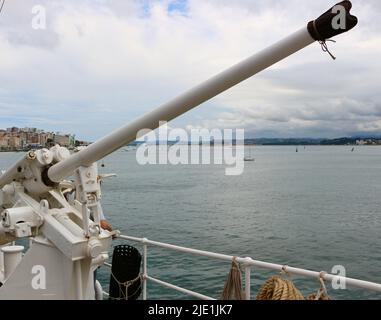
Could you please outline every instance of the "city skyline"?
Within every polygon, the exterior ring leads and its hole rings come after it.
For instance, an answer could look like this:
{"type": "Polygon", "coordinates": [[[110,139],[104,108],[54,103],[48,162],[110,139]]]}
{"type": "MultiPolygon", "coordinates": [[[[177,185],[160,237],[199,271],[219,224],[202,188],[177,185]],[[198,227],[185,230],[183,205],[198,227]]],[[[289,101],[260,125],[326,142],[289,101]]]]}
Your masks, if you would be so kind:
{"type": "Polygon", "coordinates": [[[56,144],[67,147],[72,147],[81,142],[76,142],[75,135],[70,134],[66,134],[58,132],[51,132],[36,128],[30,128],[26,127],[22,128],[14,127],[3,129],[0,128],[0,150],[5,151],[13,151],[26,150],[34,148],[50,147],[56,144]]]}

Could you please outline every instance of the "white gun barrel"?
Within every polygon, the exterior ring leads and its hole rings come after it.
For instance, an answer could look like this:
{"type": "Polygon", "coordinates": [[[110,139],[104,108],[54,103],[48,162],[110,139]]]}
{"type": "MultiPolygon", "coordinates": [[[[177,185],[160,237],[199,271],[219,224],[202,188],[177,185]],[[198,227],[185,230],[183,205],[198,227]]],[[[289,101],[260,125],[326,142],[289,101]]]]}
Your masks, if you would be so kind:
{"type": "Polygon", "coordinates": [[[115,131],[92,144],[79,152],[74,154],[69,158],[56,164],[49,169],[48,174],[49,179],[55,182],[59,182],[64,178],[73,173],[75,169],[81,166],[87,166],[140,137],[136,134],[142,129],[156,129],[159,125],[159,121],[169,121],[185,113],[193,108],[210,99],[243,81],[314,42],[314,40],[305,27],[303,29],[223,72],[217,75],[166,103],[129,124],[115,131]]]}
{"type": "Polygon", "coordinates": [[[357,18],[349,13],[352,7],[351,2],[346,0],[341,2],[326,12],[314,21],[310,21],[307,26],[282,40],[204,82],[164,104],[129,124],[113,132],[66,159],[55,164],[43,173],[43,181],[48,185],[53,185],[70,175],[80,166],[88,166],[127,144],[140,137],[142,129],[149,129],[153,130],[159,127],[159,121],[169,121],[185,113],[195,107],[247,79],[309,45],[316,41],[323,42],[327,39],[350,30],[358,23],[357,18]],[[339,14],[344,14],[340,19],[346,19],[345,28],[335,27],[334,22],[339,14]]]}

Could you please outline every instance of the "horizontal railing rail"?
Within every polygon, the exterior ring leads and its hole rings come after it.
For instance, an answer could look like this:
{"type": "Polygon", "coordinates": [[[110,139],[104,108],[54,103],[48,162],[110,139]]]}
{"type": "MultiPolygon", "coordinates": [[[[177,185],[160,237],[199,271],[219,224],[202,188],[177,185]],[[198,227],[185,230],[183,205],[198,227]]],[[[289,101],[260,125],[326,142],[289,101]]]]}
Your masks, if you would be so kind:
{"type": "MultiPolygon", "coordinates": [[[[251,300],[251,269],[254,267],[282,272],[287,274],[313,278],[317,279],[321,279],[325,281],[334,281],[340,283],[344,283],[348,286],[364,289],[372,291],[381,292],[381,284],[373,282],[335,275],[322,271],[318,272],[300,268],[297,268],[285,265],[270,263],[252,259],[251,257],[240,257],[223,254],[201,250],[179,246],[161,242],[153,241],[146,238],[140,238],[122,235],[119,235],[118,238],[139,243],[143,246],[143,300],[147,300],[147,280],[152,282],[196,298],[202,300],[215,300],[214,298],[186,289],[158,279],[148,275],[147,260],[148,250],[148,246],[160,247],[174,251],[225,261],[231,262],[235,259],[240,264],[244,267],[245,275],[245,294],[246,300],[251,300]]],[[[111,267],[110,263],[105,265],[111,267]]]]}

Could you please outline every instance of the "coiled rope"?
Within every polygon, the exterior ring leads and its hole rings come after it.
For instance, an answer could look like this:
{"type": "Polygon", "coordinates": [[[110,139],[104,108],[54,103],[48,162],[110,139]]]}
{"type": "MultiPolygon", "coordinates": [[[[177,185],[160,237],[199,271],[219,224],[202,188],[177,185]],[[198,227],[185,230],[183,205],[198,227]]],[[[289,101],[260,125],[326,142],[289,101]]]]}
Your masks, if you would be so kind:
{"type": "Polygon", "coordinates": [[[305,300],[304,296],[301,293],[295,286],[292,281],[282,278],[282,276],[273,276],[266,281],[262,286],[259,291],[256,297],[257,300],[305,300]]]}
{"type": "Polygon", "coordinates": [[[258,293],[256,299],[258,300],[333,300],[328,294],[327,289],[324,282],[324,277],[326,272],[322,271],[319,275],[320,287],[316,293],[310,295],[305,299],[301,292],[297,289],[291,280],[282,278],[284,275],[288,275],[286,271],[287,267],[285,265],[282,269],[281,275],[274,276],[270,278],[263,284],[258,293]]]}
{"type": "MultiPolygon", "coordinates": [[[[291,279],[285,279],[284,276],[290,276],[287,272],[287,266],[283,266],[280,276],[279,274],[270,278],[262,285],[256,297],[257,300],[332,300],[327,291],[324,281],[324,277],[327,272],[322,271],[319,275],[320,287],[316,293],[309,295],[306,299],[300,291],[295,286],[291,279]]],[[[230,270],[225,283],[223,292],[221,296],[221,300],[242,300],[245,298],[245,294],[242,290],[242,276],[241,269],[236,257],[233,257],[231,268],[230,270]]]]}

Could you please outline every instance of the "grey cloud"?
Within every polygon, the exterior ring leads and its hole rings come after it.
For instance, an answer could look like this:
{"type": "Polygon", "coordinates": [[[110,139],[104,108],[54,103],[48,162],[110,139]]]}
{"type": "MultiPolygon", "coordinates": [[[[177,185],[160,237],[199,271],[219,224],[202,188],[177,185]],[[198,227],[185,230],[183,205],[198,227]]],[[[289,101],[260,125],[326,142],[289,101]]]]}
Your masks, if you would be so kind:
{"type": "MultiPolygon", "coordinates": [[[[48,28],[44,32],[31,29],[31,8],[36,4],[36,0],[14,0],[7,2],[0,19],[1,58],[0,63],[0,113],[37,123],[39,119],[83,135],[87,138],[97,137],[169,99],[186,89],[293,31],[331,6],[336,1],[262,0],[189,0],[189,14],[185,17],[167,17],[165,10],[167,1],[151,1],[149,8],[163,3],[163,9],[144,17],[144,8],[139,1],[99,0],[37,1],[47,8],[48,28]],[[71,124],[65,121],[74,118],[71,124]]],[[[334,136],[357,132],[375,132],[380,129],[381,101],[380,81],[381,27],[381,2],[376,0],[353,0],[355,13],[359,16],[360,24],[354,31],[338,39],[338,43],[329,46],[338,58],[334,63],[317,45],[312,46],[215,99],[204,106],[177,120],[174,125],[184,126],[190,124],[195,126],[232,127],[242,126],[257,136],[271,135],[306,136],[312,135],[334,136]]],[[[11,123],[0,116],[0,127],[11,123]]]]}

